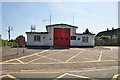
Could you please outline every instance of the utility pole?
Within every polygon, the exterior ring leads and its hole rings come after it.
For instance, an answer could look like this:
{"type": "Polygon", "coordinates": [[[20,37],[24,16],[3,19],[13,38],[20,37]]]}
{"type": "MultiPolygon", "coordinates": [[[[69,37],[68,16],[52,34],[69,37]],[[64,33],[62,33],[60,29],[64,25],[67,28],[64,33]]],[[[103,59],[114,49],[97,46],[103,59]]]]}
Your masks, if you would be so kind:
{"type": "Polygon", "coordinates": [[[10,26],[8,26],[8,31],[7,29],[8,32],[8,36],[10,42],[10,40],[11,34],[10,34],[12,30],[12,27],[10,26]]]}
{"type": "Polygon", "coordinates": [[[9,42],[10,40],[10,26],[8,26],[8,30],[9,42]]]}

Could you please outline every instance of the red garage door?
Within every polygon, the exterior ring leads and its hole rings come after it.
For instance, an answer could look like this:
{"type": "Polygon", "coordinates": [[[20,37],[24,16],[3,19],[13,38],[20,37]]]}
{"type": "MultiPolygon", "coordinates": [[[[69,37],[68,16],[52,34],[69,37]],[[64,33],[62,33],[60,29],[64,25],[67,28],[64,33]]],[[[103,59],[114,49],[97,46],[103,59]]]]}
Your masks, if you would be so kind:
{"type": "Polygon", "coordinates": [[[70,28],[54,28],[54,46],[69,46],[70,44],[70,28]]]}

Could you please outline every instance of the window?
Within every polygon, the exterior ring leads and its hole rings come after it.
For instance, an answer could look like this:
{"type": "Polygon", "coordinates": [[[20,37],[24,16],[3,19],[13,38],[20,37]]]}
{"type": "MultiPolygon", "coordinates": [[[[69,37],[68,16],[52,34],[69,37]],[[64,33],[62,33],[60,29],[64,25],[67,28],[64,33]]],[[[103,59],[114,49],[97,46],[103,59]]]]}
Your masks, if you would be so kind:
{"type": "Polygon", "coordinates": [[[88,37],[82,37],[82,42],[87,43],[88,43],[88,37]]]}
{"type": "Polygon", "coordinates": [[[41,36],[39,35],[35,35],[34,37],[34,41],[41,41],[41,36]]]}

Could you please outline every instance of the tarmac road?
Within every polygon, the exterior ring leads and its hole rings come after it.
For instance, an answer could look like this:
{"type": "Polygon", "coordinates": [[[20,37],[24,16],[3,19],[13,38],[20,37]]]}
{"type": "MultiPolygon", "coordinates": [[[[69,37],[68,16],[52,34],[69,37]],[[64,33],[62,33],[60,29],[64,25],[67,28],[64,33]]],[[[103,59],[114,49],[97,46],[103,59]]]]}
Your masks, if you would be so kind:
{"type": "Polygon", "coordinates": [[[2,67],[3,72],[0,77],[4,79],[3,80],[6,78],[4,77],[8,77],[12,79],[25,80],[27,79],[32,80],[44,80],[41,78],[47,79],[54,80],[52,79],[57,80],[63,78],[66,80],[67,77],[70,80],[71,78],[75,80],[104,80],[117,80],[118,76],[119,78],[118,69],[118,47],[107,47],[103,46],[105,47],[84,48],[79,48],[61,49],[49,49],[38,51],[32,54],[28,54],[24,56],[17,57],[13,59],[6,60],[2,62],[1,62],[3,69],[2,67]]]}

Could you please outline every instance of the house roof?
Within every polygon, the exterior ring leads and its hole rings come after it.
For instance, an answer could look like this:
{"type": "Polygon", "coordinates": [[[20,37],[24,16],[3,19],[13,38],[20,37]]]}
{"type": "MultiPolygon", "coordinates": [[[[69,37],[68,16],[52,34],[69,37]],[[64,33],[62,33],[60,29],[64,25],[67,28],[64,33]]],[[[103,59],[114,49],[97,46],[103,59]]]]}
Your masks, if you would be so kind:
{"type": "Polygon", "coordinates": [[[65,25],[66,26],[78,28],[77,26],[69,25],[70,24],[66,24],[60,23],[62,24],[57,24],[47,25],[46,28],[49,27],[61,25],[65,25]]]}
{"type": "Polygon", "coordinates": [[[48,32],[26,32],[26,34],[48,34],[48,32]]]}
{"type": "Polygon", "coordinates": [[[96,36],[100,36],[104,35],[108,36],[111,35],[117,35],[118,32],[120,32],[120,28],[115,29],[106,31],[99,32],[96,36]]]}

